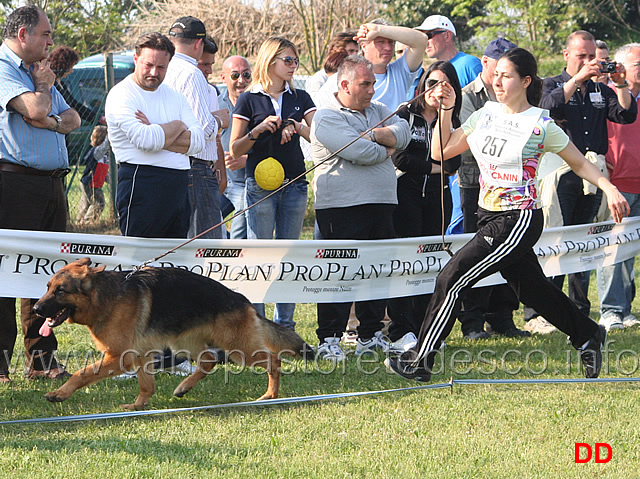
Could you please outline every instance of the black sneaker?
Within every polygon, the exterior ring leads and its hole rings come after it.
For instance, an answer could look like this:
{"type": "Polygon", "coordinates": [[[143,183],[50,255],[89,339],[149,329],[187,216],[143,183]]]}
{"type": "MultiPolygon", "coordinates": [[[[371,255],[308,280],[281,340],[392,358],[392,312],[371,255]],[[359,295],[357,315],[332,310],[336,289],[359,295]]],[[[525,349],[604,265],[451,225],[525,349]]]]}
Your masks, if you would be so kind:
{"type": "Polygon", "coordinates": [[[523,330],[513,327],[514,328],[509,328],[503,331],[499,331],[493,330],[496,335],[507,337],[509,338],[524,337],[531,337],[531,332],[523,330]]]}
{"type": "Polygon", "coordinates": [[[578,349],[583,366],[584,364],[585,376],[587,378],[596,378],[599,376],[602,364],[602,352],[601,350],[606,340],[606,328],[600,324],[596,333],[583,347],[578,349]]]}
{"type": "Polygon", "coordinates": [[[423,367],[416,367],[411,365],[412,361],[409,359],[403,359],[403,356],[387,357],[384,362],[386,369],[406,379],[419,381],[422,382],[429,382],[431,379],[431,371],[430,371],[423,367]]]}

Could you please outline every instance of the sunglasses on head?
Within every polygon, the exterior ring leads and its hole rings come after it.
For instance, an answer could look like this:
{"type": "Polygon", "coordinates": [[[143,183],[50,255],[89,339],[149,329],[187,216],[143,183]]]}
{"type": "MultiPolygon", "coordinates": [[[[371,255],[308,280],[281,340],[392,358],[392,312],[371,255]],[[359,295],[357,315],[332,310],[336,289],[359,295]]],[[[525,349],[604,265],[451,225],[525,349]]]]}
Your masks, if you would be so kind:
{"type": "Polygon", "coordinates": [[[439,82],[439,80],[430,78],[426,80],[426,86],[427,88],[431,88],[438,84],[439,82]]]}
{"type": "Polygon", "coordinates": [[[276,57],[284,62],[286,66],[290,66],[294,65],[297,67],[299,64],[299,59],[295,57],[292,57],[288,56],[286,57],[276,57]]]}
{"type": "Polygon", "coordinates": [[[433,38],[436,35],[446,32],[446,30],[432,30],[434,31],[429,31],[425,32],[426,35],[429,40],[433,38]]]}
{"type": "Polygon", "coordinates": [[[235,72],[231,72],[230,76],[233,81],[234,81],[238,80],[241,75],[245,80],[251,80],[252,76],[252,73],[248,71],[245,71],[241,73],[237,72],[233,71],[235,72]]]}

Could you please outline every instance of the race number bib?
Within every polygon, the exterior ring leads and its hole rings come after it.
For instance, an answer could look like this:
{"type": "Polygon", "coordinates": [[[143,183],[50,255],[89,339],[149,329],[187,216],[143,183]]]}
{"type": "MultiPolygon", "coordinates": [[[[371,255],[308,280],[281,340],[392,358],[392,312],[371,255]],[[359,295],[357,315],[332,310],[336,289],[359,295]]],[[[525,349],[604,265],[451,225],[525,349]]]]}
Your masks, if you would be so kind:
{"type": "Polygon", "coordinates": [[[504,113],[502,104],[495,102],[487,102],[473,132],[467,139],[470,148],[478,164],[484,182],[489,185],[494,186],[516,187],[523,186],[523,174],[522,153],[543,111],[539,108],[533,107],[519,114],[510,114],[504,113]]]}

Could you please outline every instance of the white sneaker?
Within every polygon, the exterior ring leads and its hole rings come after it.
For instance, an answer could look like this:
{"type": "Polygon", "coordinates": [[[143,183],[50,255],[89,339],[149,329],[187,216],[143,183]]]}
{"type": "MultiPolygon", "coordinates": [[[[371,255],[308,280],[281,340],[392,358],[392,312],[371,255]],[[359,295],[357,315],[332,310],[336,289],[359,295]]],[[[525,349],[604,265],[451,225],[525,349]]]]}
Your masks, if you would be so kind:
{"type": "Polygon", "coordinates": [[[340,338],[334,337],[328,337],[318,346],[317,353],[317,358],[322,359],[338,362],[344,361],[346,358],[346,356],[340,345],[340,338]]]}
{"type": "Polygon", "coordinates": [[[112,379],[121,380],[136,379],[138,374],[134,371],[129,371],[131,372],[125,372],[122,374],[117,376],[113,376],[112,379]]]}
{"type": "Polygon", "coordinates": [[[417,345],[417,338],[413,332],[409,332],[396,341],[390,343],[389,347],[389,351],[395,353],[402,353],[407,351],[411,349],[417,345]]]}
{"type": "Polygon", "coordinates": [[[348,330],[343,333],[342,340],[342,342],[347,345],[356,345],[358,336],[357,332],[352,330],[348,330]]]}
{"type": "Polygon", "coordinates": [[[197,371],[197,367],[193,365],[188,360],[180,363],[174,366],[166,368],[161,368],[157,371],[163,371],[173,375],[184,376],[189,376],[197,371]]]}
{"type": "Polygon", "coordinates": [[[558,329],[550,323],[544,318],[541,316],[536,316],[525,323],[523,329],[532,333],[543,334],[550,334],[558,329]]]}
{"type": "Polygon", "coordinates": [[[639,320],[632,314],[627,314],[623,319],[623,324],[625,328],[632,327],[638,325],[640,325],[640,320],[639,320]]]}
{"type": "Polygon", "coordinates": [[[600,325],[604,326],[607,332],[611,330],[622,329],[625,327],[622,320],[621,315],[614,313],[609,313],[601,316],[599,323],[600,325]]]}
{"type": "Polygon", "coordinates": [[[367,340],[362,340],[358,337],[355,355],[359,355],[365,352],[370,351],[380,350],[385,353],[389,352],[390,347],[390,343],[384,339],[381,331],[377,331],[373,337],[367,340]]]}

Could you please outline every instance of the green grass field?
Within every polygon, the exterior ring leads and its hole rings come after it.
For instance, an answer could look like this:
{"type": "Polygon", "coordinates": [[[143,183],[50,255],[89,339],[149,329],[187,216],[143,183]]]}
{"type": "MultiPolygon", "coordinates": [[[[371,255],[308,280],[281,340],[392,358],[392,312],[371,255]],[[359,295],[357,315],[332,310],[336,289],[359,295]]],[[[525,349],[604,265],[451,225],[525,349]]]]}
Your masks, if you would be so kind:
{"type": "MultiPolygon", "coordinates": [[[[68,423],[1,425],[0,470],[13,477],[134,478],[159,477],[185,478],[208,477],[316,477],[587,478],[639,478],[640,438],[638,383],[609,384],[455,385],[451,388],[417,390],[285,405],[260,405],[130,418],[68,423]],[[614,455],[609,463],[574,464],[574,443],[610,443],[614,455]]],[[[582,378],[578,357],[561,333],[521,340],[497,338],[476,342],[464,341],[457,326],[448,340],[444,357],[437,362],[433,383],[446,383],[452,378],[530,379],[535,378],[582,378]]],[[[75,393],[68,401],[50,405],[42,396],[62,382],[27,381],[16,371],[12,386],[0,386],[1,420],[116,412],[122,403],[132,402],[137,394],[137,380],[108,380],[75,393]]],[[[357,361],[352,354],[344,367],[333,368],[329,362],[306,363],[293,361],[286,365],[280,396],[289,397],[402,388],[418,385],[386,373],[380,357],[357,361]]],[[[221,366],[181,399],[171,396],[181,378],[162,373],[157,376],[157,391],[151,401],[151,409],[178,408],[251,401],[265,392],[267,377],[262,373],[221,366]]],[[[610,333],[602,377],[638,377],[639,327],[610,333]]],[[[57,328],[60,358],[65,358],[70,371],[77,369],[89,354],[97,354],[85,328],[65,323],[57,328]]],[[[311,345],[317,345],[315,305],[299,305],[296,314],[299,332],[311,345]]],[[[17,340],[16,356],[20,355],[21,338],[17,340]]]]}

